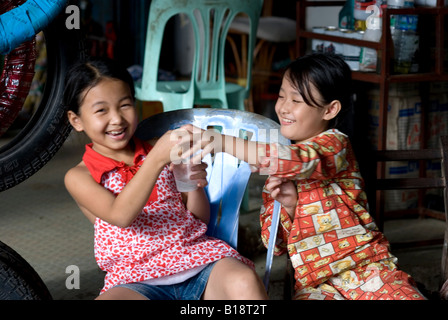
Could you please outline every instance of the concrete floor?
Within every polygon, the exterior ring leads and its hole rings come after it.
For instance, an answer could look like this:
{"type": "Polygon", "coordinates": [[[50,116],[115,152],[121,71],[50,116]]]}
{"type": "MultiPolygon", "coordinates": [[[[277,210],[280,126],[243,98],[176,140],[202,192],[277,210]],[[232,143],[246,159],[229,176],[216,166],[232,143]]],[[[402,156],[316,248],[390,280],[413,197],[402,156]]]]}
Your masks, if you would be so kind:
{"type": "MultiPolygon", "coordinates": [[[[63,178],[66,171],[80,161],[86,141],[82,136],[72,134],[54,158],[42,169],[26,181],[13,188],[0,193],[0,240],[15,250],[30,263],[46,284],[55,300],[90,300],[97,296],[102,286],[104,274],[100,271],[95,262],[93,250],[93,227],[82,214],[64,187],[63,178]],[[71,273],[70,266],[79,267],[80,277],[80,289],[68,289],[65,282],[71,273]]],[[[398,257],[401,268],[410,274],[430,291],[438,291],[440,284],[441,245],[422,248],[392,251],[398,257]]],[[[265,263],[265,251],[260,244],[259,235],[258,213],[260,204],[259,196],[264,179],[254,175],[250,182],[252,198],[249,212],[241,214],[241,230],[240,243],[244,243],[241,248],[242,253],[254,260],[260,277],[264,277],[265,263]]],[[[409,239],[438,237],[444,234],[445,222],[432,219],[391,220],[385,223],[385,234],[392,241],[398,241],[404,237],[409,239]]],[[[283,299],[283,279],[285,267],[285,257],[274,257],[274,261],[269,294],[271,299],[278,300],[283,299]]]]}

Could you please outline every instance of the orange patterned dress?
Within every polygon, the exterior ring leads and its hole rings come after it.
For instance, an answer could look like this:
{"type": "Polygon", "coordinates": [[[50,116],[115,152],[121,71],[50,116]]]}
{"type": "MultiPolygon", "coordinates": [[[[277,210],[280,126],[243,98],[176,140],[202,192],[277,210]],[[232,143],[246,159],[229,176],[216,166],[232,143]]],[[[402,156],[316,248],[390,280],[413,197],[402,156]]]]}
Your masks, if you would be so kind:
{"type": "MultiPolygon", "coordinates": [[[[266,158],[270,159],[271,176],[288,178],[296,183],[298,199],[293,220],[282,208],[278,237],[274,253],[279,256],[287,251],[295,271],[295,299],[424,299],[420,292],[415,288],[409,275],[397,269],[395,264],[396,259],[389,251],[389,243],[377,227],[368,209],[367,197],[363,189],[363,182],[354,154],[347,136],[334,129],[330,129],[307,141],[289,146],[275,144],[259,146],[260,163],[266,158]]],[[[264,203],[261,209],[262,239],[266,247],[269,239],[274,200],[265,188],[262,195],[264,203]]]]}

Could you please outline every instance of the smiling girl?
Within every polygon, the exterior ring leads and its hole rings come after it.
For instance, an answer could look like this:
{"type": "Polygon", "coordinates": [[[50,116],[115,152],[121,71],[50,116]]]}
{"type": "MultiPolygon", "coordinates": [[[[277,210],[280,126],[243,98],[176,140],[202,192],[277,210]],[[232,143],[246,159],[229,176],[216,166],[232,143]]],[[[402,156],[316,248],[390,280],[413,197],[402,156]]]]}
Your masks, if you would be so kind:
{"type": "Polygon", "coordinates": [[[177,191],[170,163],[171,150],[178,143],[169,130],[152,145],[133,137],[137,124],[137,114],[134,104],[134,87],[132,79],[127,71],[110,60],[93,60],[77,64],[67,75],[64,97],[70,123],[76,131],[83,132],[91,139],[80,163],[68,171],[65,177],[65,186],[87,218],[94,224],[95,236],[95,258],[100,268],[106,273],[104,286],[98,299],[267,299],[265,290],[250,261],[242,256],[225,242],[205,235],[210,212],[208,200],[202,187],[206,185],[206,164],[201,163],[192,167],[195,172],[190,179],[198,181],[199,189],[183,194],[177,191]]]}
{"type": "Polygon", "coordinates": [[[352,103],[351,80],[351,70],[341,57],[325,54],[314,54],[301,57],[291,63],[284,75],[275,108],[281,127],[281,134],[293,143],[289,146],[273,143],[267,144],[237,140],[237,138],[223,137],[224,151],[248,162],[248,150],[258,150],[257,163],[250,163],[270,173],[262,195],[264,201],[260,214],[263,242],[267,247],[270,234],[274,200],[282,204],[278,237],[275,248],[277,256],[287,252],[295,270],[295,299],[401,299],[424,299],[409,275],[397,269],[395,264],[397,260],[389,251],[389,243],[377,227],[369,211],[363,180],[348,137],[336,128],[341,124],[352,103]],[[245,144],[243,149],[234,147],[245,144]]]}

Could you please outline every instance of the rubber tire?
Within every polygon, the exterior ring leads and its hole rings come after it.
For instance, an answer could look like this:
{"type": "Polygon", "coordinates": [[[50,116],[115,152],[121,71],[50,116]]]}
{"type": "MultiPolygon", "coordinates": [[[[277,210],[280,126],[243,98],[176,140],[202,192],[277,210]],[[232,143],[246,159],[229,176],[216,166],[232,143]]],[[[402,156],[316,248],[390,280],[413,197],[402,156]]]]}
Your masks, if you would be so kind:
{"type": "Polygon", "coordinates": [[[65,74],[72,63],[85,57],[83,35],[80,30],[68,30],[65,25],[65,14],[60,14],[44,31],[47,49],[47,79],[40,104],[35,113],[27,124],[10,143],[0,148],[0,191],[6,190],[24,181],[34,174],[48,162],[60,148],[68,136],[71,130],[66,114],[66,109],[62,104],[65,74]]]}
{"type": "Polygon", "coordinates": [[[52,296],[42,280],[32,267],[15,251],[2,242],[0,242],[0,300],[52,300],[52,296]]]}

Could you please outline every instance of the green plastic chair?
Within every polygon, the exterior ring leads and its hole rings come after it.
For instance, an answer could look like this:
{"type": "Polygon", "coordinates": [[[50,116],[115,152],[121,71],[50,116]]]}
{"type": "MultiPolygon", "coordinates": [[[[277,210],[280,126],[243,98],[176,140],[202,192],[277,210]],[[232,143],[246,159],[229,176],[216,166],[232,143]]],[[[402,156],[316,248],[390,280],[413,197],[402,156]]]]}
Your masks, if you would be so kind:
{"type": "Polygon", "coordinates": [[[142,79],[140,83],[136,83],[136,98],[141,101],[160,101],[163,105],[163,111],[191,108],[195,105],[209,105],[213,107],[245,110],[244,100],[248,98],[250,93],[253,53],[263,0],[166,0],[152,0],[149,13],[142,79]],[[158,81],[158,74],[160,54],[165,27],[168,21],[177,14],[184,14],[191,22],[195,40],[195,49],[191,77],[191,81],[158,81]],[[247,77],[245,87],[234,83],[225,82],[224,58],[226,39],[229,27],[235,16],[240,13],[246,14],[251,22],[251,30],[249,36],[247,48],[247,77]]]}

